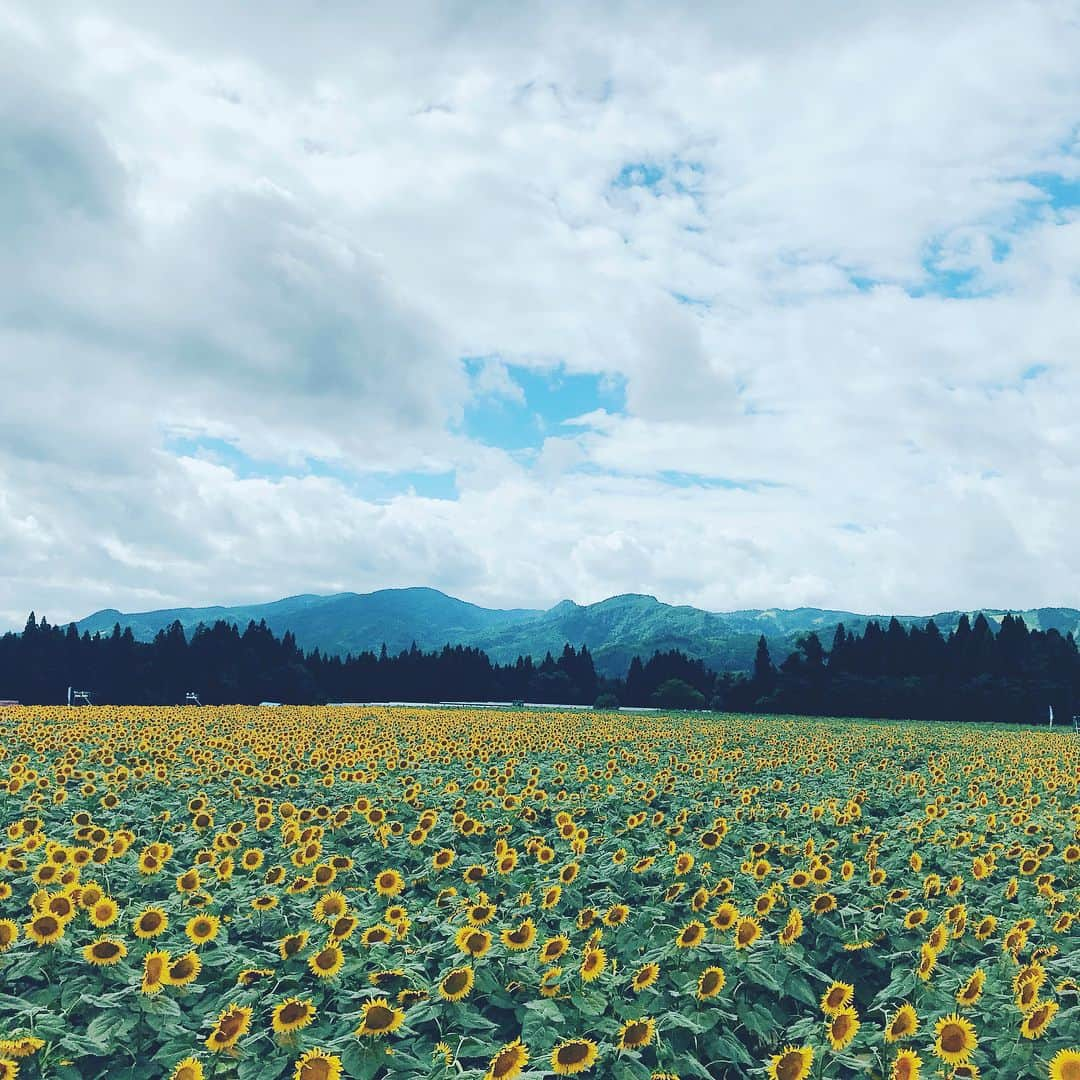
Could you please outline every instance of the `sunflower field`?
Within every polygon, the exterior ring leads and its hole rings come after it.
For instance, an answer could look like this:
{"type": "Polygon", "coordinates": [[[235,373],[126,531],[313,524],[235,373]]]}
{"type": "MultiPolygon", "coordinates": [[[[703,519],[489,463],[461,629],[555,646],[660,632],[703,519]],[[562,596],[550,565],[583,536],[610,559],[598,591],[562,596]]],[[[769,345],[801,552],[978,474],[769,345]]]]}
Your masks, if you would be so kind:
{"type": "Polygon", "coordinates": [[[0,1077],[288,1080],[584,1077],[635,1080],[747,1077],[793,1080],[844,1077],[1080,1080],[1080,739],[1054,731],[805,719],[355,708],[9,708],[0,708],[0,1077]]]}

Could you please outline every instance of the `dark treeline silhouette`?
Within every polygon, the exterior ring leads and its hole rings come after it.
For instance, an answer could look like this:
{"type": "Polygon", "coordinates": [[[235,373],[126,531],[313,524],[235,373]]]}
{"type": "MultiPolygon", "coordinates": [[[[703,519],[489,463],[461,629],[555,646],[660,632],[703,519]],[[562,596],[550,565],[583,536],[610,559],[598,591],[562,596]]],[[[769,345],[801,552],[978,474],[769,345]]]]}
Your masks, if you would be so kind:
{"type": "Polygon", "coordinates": [[[980,612],[972,623],[965,615],[946,637],[931,620],[923,627],[869,622],[861,635],[838,626],[827,650],[815,633],[807,634],[785,661],[775,666],[763,635],[751,671],[718,673],[675,649],[632,660],[624,679],[598,677],[589,649],[567,644],[558,658],[548,654],[538,663],[528,656],[500,666],[479,649],[448,645],[439,651],[366,652],[342,657],[302,651],[288,631],[279,639],[261,622],[242,630],[225,621],[197,628],[188,639],[179,621],[159,632],[151,643],[136,642],[129,628],[92,636],[37,620],[32,612],[23,632],[0,636],[0,696],[32,704],[64,703],[69,685],[89,690],[96,704],[176,704],[194,689],[204,704],[278,702],[299,704],[345,701],[524,700],[557,704],[603,704],[892,718],[1044,722],[1050,705],[1062,724],[1068,721],[1080,696],[1080,655],[1072,635],[1029,630],[1020,617],[1005,615],[997,632],[980,612]]]}
{"type": "Polygon", "coordinates": [[[302,651],[289,631],[279,639],[262,623],[250,623],[244,631],[225,621],[198,627],[188,639],[179,621],[159,632],[151,643],[141,643],[117,624],[110,635],[79,634],[75,626],[53,626],[31,614],[23,633],[0,636],[0,696],[31,704],[65,703],[69,686],[90,690],[94,703],[157,704],[184,703],[186,692],[195,690],[203,704],[272,701],[295,704],[341,701],[529,700],[559,704],[595,701],[600,686],[590,652],[567,645],[556,659],[549,654],[537,664],[528,656],[508,665],[495,665],[481,649],[446,645],[441,651],[422,652],[415,646],[396,655],[368,652],[340,657],[302,651]]]}

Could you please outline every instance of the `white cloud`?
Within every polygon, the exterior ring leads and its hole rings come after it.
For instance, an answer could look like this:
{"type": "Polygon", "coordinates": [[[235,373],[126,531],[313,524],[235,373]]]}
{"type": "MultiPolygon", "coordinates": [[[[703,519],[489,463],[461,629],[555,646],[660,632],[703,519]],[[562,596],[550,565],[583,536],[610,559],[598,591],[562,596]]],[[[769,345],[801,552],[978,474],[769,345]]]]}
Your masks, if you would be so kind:
{"type": "Polygon", "coordinates": [[[1073,493],[1080,475],[1074,416],[1080,396],[1080,215],[1052,201],[1034,174],[1080,175],[1080,22],[1071,3],[831,5],[669,5],[660,17],[623,5],[424,5],[405,11],[328,3],[301,14],[282,1],[246,8],[123,2],[26,7],[0,0],[0,377],[0,620],[16,625],[31,606],[63,619],[97,608],[269,598],[288,592],[430,583],[481,601],[529,605],[634,590],[712,607],[820,605],[914,611],[980,604],[1074,603],[1080,588],[1073,493]],[[476,396],[529,405],[508,363],[622,377],[627,414],[595,413],[547,439],[532,467],[460,434],[467,404],[476,396]],[[365,475],[456,471],[459,499],[364,497],[365,475]],[[248,470],[176,446],[214,438],[257,464],[248,470]],[[960,299],[940,296],[943,272],[968,276],[960,299]],[[461,357],[490,357],[469,374],[461,357]]]}

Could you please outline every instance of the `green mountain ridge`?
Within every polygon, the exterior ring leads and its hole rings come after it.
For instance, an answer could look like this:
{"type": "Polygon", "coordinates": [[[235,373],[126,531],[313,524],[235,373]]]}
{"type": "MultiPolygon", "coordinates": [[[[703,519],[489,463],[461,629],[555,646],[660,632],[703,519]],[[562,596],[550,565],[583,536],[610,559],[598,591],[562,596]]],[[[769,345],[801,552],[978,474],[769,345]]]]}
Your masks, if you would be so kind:
{"type": "MultiPolygon", "coordinates": [[[[414,641],[423,650],[437,649],[448,643],[481,647],[495,662],[512,662],[521,654],[540,659],[549,651],[557,655],[566,643],[588,646],[602,675],[623,675],[634,654],[645,659],[657,650],[678,649],[718,670],[746,670],[751,666],[758,637],[765,634],[775,661],[782,660],[804,634],[816,631],[827,648],[837,623],[860,633],[871,619],[885,624],[890,617],[816,608],[750,609],[718,613],[683,605],[668,605],[647,594],[623,594],[584,606],[567,599],[548,609],[488,609],[429,588],[419,587],[327,595],[304,594],[262,604],[165,609],[132,614],[105,608],[77,622],[80,632],[110,634],[115,624],[130,628],[138,640],[151,640],[157,632],[178,620],[187,632],[220,619],[245,627],[249,621],[263,621],[279,636],[290,630],[301,647],[338,655],[379,650],[384,642],[391,653],[409,648],[414,641]]],[[[1080,633],[1080,609],[1057,607],[1016,611],[1032,629],[1080,633]]],[[[944,634],[953,630],[964,612],[952,611],[926,616],[896,616],[902,624],[922,624],[932,617],[944,634]]],[[[995,623],[1007,613],[1005,609],[980,609],[995,623]]]]}

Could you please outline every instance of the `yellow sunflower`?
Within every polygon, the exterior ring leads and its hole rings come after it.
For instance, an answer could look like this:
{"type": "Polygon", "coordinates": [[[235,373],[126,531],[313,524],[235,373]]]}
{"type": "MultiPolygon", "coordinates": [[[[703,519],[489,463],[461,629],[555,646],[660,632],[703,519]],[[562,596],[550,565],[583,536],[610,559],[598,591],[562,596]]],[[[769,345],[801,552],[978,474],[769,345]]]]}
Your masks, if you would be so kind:
{"type": "Polygon", "coordinates": [[[354,1033],[359,1036],[376,1038],[394,1032],[405,1022],[405,1011],[391,1006],[387,998],[377,998],[365,1002],[361,1009],[361,1021],[354,1033]]]}
{"type": "Polygon", "coordinates": [[[217,916],[203,913],[190,918],[185,925],[185,933],[192,943],[199,946],[213,940],[217,935],[221,925],[220,920],[217,916]]]}
{"type": "Polygon", "coordinates": [[[834,1014],[826,1023],[826,1035],[833,1050],[838,1052],[844,1050],[854,1039],[860,1027],[860,1022],[854,1009],[845,1008],[834,1014]]]}
{"type": "Polygon", "coordinates": [[[986,978],[986,973],[984,969],[978,968],[973,971],[971,975],[961,987],[957,990],[956,999],[959,1005],[963,1007],[970,1007],[977,1003],[981,996],[986,978]]]}
{"type": "Polygon", "coordinates": [[[762,931],[760,923],[753,917],[746,916],[739,919],[735,929],[734,942],[735,949],[740,950],[752,946],[761,936],[762,931]]]}
{"type": "Polygon", "coordinates": [[[177,1063],[170,1075],[168,1080],[204,1080],[204,1071],[202,1063],[196,1057],[188,1057],[177,1063]]]}
{"type": "Polygon", "coordinates": [[[159,993],[169,982],[169,966],[171,958],[169,951],[150,951],[144,957],[144,967],[141,985],[142,994],[151,995],[159,993]]]}
{"type": "Polygon", "coordinates": [[[273,1031],[278,1034],[285,1034],[300,1030],[310,1025],[315,1019],[316,1009],[312,999],[302,1000],[296,997],[289,997],[274,1006],[271,1015],[271,1026],[273,1031]]]}
{"type": "Polygon", "coordinates": [[[683,949],[695,948],[703,944],[706,936],[706,929],[703,923],[697,920],[692,920],[681,928],[676,935],[675,942],[676,947],[683,949]]]}
{"type": "Polygon", "coordinates": [[[959,1064],[968,1060],[977,1045],[975,1030],[971,1022],[955,1013],[941,1018],[935,1026],[935,1036],[934,1053],[948,1064],[959,1064]]]}
{"type": "Polygon", "coordinates": [[[460,1001],[470,993],[474,984],[475,976],[472,967],[460,967],[452,970],[441,980],[438,986],[438,993],[441,998],[450,1002],[460,1001]]]}
{"type": "Polygon", "coordinates": [[[344,964],[344,953],[336,944],[328,944],[318,952],[311,955],[308,960],[308,968],[318,979],[330,979],[339,973],[344,964]]]}
{"type": "Polygon", "coordinates": [[[339,1057],[325,1050],[316,1048],[308,1051],[297,1061],[292,1080],[339,1080],[342,1075],[342,1063],[339,1057]]]}
{"type": "Polygon", "coordinates": [[[529,949],[535,940],[537,933],[534,921],[530,918],[526,918],[519,926],[513,929],[503,929],[500,934],[500,940],[510,951],[521,951],[529,949]]]}
{"type": "Polygon", "coordinates": [[[395,897],[403,891],[405,886],[404,880],[399,872],[394,869],[386,869],[377,874],[375,880],[375,888],[379,895],[386,897],[395,897]]]}
{"type": "Polygon", "coordinates": [[[723,902],[709,919],[710,924],[719,931],[723,932],[735,925],[739,918],[739,910],[735,905],[729,902],[723,902]]]}
{"type": "Polygon", "coordinates": [[[655,1021],[652,1017],[633,1020],[628,1020],[622,1026],[619,1033],[617,1043],[620,1050],[633,1050],[640,1049],[652,1043],[655,1037],[655,1021]]]}
{"type": "Polygon", "coordinates": [[[579,971],[583,981],[590,982],[600,977],[605,969],[607,962],[606,952],[601,946],[586,948],[583,955],[579,971]]]}
{"type": "Polygon", "coordinates": [[[854,985],[849,983],[834,981],[825,991],[820,1000],[821,1010],[828,1016],[833,1016],[850,1006],[854,995],[854,985]]]}
{"type": "Polygon", "coordinates": [[[482,957],[490,947],[492,940],[491,934],[487,931],[466,925],[459,930],[455,937],[456,947],[464,954],[475,957],[482,957]]]}
{"type": "Polygon", "coordinates": [[[716,966],[711,966],[702,971],[698,978],[696,995],[699,1000],[705,1000],[713,997],[720,993],[726,983],[726,975],[722,967],[716,966]]]}
{"type": "Polygon", "coordinates": [[[888,1080],[919,1080],[921,1074],[922,1060],[916,1052],[906,1049],[899,1052],[893,1061],[888,1080]]]}
{"type": "Polygon", "coordinates": [[[361,942],[365,945],[372,945],[387,944],[393,941],[394,935],[394,931],[388,926],[382,923],[378,923],[365,929],[361,935],[361,942]]]}
{"type": "Polygon", "coordinates": [[[779,935],[780,944],[786,947],[792,944],[802,935],[804,928],[804,923],[802,915],[798,908],[792,908],[790,912],[786,923],[779,935]]]}
{"type": "Polygon", "coordinates": [[[657,963],[651,962],[643,965],[636,971],[631,981],[631,987],[635,992],[639,992],[654,984],[658,979],[660,972],[660,968],[657,963]]]}
{"type": "Polygon", "coordinates": [[[119,907],[116,901],[110,897],[102,897],[93,904],[88,910],[89,919],[94,926],[100,929],[107,927],[118,919],[119,907]]]}
{"type": "Polygon", "coordinates": [[[141,939],[150,939],[156,937],[165,932],[168,926],[168,917],[163,909],[156,907],[148,907],[139,913],[134,920],[133,929],[135,936],[141,939]]]}
{"type": "Polygon", "coordinates": [[[598,1048],[596,1043],[588,1039],[572,1039],[560,1042],[552,1051],[550,1060],[552,1071],[558,1075],[572,1075],[588,1070],[597,1059],[598,1048]]]}
{"type": "Polygon", "coordinates": [[[885,1038],[887,1042],[892,1043],[912,1037],[918,1031],[919,1021],[915,1008],[910,1003],[905,1003],[897,1009],[885,1026],[885,1038]]]}
{"type": "Polygon", "coordinates": [[[770,1061],[768,1075],[771,1080],[805,1080],[809,1076],[813,1061],[814,1053],[813,1048],[808,1046],[798,1047],[788,1045],[780,1053],[773,1056],[770,1061]]]}
{"type": "Polygon", "coordinates": [[[1048,1070],[1049,1080],[1080,1080],[1080,1048],[1061,1049],[1049,1062],[1048,1070]]]}
{"type": "Polygon", "coordinates": [[[546,940],[539,950],[539,956],[542,963],[553,963],[565,954],[570,945],[570,939],[564,935],[559,935],[546,940]]]}
{"type": "Polygon", "coordinates": [[[488,1069],[484,1076],[483,1080],[513,1080],[520,1075],[529,1059],[527,1047],[521,1040],[517,1040],[505,1045],[491,1058],[488,1069]]]}
{"type": "Polygon", "coordinates": [[[26,924],[25,929],[26,936],[34,941],[39,947],[52,944],[64,937],[65,925],[61,919],[52,914],[41,914],[26,924]]]}
{"type": "Polygon", "coordinates": [[[1021,1024],[1020,1031],[1025,1038],[1033,1040],[1043,1036],[1054,1016],[1060,1008],[1057,1002],[1048,1001],[1044,1002],[1037,1002],[1032,1009],[1024,1018],[1021,1024]]]}
{"type": "Polygon", "coordinates": [[[168,971],[168,984],[175,986],[187,986],[196,980],[202,969],[202,961],[196,952],[190,951],[170,963],[168,971]]]}
{"type": "Polygon", "coordinates": [[[85,959],[94,966],[111,966],[120,962],[127,954],[127,949],[123,941],[114,938],[102,937],[83,948],[82,953],[85,959]]]}
{"type": "Polygon", "coordinates": [[[300,954],[306,946],[309,938],[309,931],[304,930],[284,937],[278,941],[278,950],[282,960],[287,960],[300,954]]]}
{"type": "Polygon", "coordinates": [[[18,925],[13,921],[9,919],[2,919],[0,922],[0,953],[5,952],[17,942],[19,934],[18,925]]]}
{"type": "Polygon", "coordinates": [[[37,1037],[24,1035],[13,1039],[0,1039],[0,1057],[15,1059],[32,1056],[45,1046],[45,1041],[37,1037]]]}
{"type": "Polygon", "coordinates": [[[207,1048],[216,1053],[231,1049],[249,1029],[253,1010],[249,1007],[232,1003],[220,1013],[212,1031],[205,1041],[207,1048]]]}

